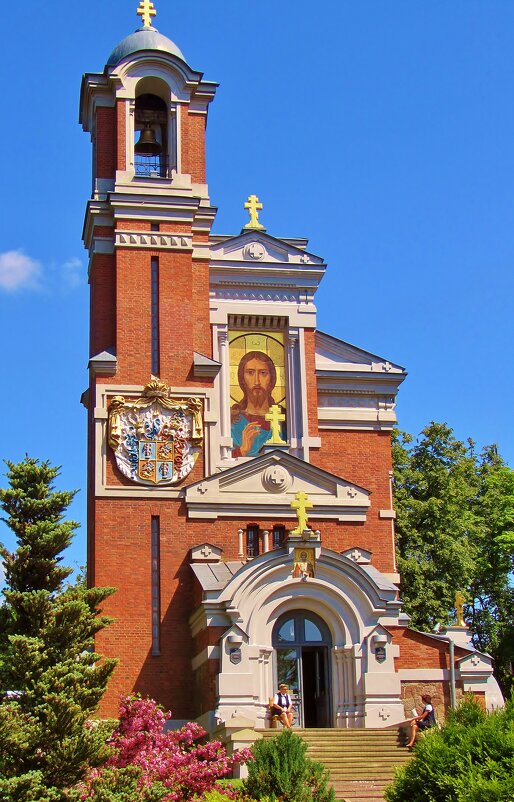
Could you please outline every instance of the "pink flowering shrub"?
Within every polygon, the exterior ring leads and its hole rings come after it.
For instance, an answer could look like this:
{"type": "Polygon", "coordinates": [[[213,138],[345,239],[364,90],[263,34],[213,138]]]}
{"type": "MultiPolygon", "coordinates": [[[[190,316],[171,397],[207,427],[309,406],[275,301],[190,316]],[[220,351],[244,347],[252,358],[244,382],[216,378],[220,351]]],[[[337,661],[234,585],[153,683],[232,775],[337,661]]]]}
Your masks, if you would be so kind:
{"type": "Polygon", "coordinates": [[[198,724],[189,723],[178,730],[164,730],[165,723],[171,718],[171,712],[165,713],[154,700],[130,696],[121,700],[119,723],[108,740],[113,752],[104,769],[93,770],[81,788],[80,799],[101,799],[102,773],[112,786],[119,770],[120,777],[126,777],[126,769],[131,769],[131,777],[137,776],[135,783],[141,800],[157,798],[163,802],[183,802],[215,788],[216,780],[231,774],[234,764],[247,761],[251,756],[250,750],[242,750],[229,757],[220,741],[203,741],[207,733],[198,724]]]}

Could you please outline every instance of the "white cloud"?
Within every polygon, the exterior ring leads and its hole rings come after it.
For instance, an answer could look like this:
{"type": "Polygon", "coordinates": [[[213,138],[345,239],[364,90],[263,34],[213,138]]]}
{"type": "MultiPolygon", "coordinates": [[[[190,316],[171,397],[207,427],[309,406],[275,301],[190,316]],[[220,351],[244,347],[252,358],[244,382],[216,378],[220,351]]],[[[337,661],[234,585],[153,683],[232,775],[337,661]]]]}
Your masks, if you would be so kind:
{"type": "Polygon", "coordinates": [[[41,267],[40,263],[26,255],[20,250],[0,253],[0,289],[9,292],[24,289],[38,289],[40,285],[41,267]]]}
{"type": "Polygon", "coordinates": [[[65,262],[61,267],[61,272],[63,280],[69,285],[67,286],[74,288],[84,283],[85,277],[85,271],[82,263],[80,259],[76,257],[74,257],[65,262]]]}

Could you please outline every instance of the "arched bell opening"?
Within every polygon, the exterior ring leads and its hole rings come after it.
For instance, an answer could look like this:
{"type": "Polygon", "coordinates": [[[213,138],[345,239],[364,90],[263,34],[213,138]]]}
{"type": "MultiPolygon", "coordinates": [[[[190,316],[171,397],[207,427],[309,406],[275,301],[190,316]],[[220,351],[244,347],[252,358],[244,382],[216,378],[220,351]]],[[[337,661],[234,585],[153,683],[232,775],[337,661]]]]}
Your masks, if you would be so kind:
{"type": "Polygon", "coordinates": [[[319,615],[307,610],[297,610],[280,615],[273,628],[272,641],[275,654],[276,686],[285,682],[289,687],[298,726],[307,727],[330,727],[332,719],[331,678],[330,673],[332,640],[329,628],[319,615]]]}
{"type": "Polygon", "coordinates": [[[162,98],[155,94],[145,92],[137,96],[135,102],[134,139],[134,164],[136,176],[159,177],[167,177],[169,173],[169,121],[168,106],[162,98]]]}

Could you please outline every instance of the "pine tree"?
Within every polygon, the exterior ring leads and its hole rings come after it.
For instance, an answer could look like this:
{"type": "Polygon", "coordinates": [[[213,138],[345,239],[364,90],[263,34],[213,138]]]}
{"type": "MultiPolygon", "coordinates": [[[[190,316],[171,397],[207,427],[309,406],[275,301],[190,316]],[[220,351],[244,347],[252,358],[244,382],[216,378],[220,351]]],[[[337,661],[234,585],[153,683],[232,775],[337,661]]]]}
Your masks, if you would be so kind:
{"type": "Polygon", "coordinates": [[[78,523],[63,518],[76,492],[56,491],[53,484],[60,471],[48,463],[27,457],[19,464],[7,462],[8,488],[0,490],[0,506],[6,515],[3,519],[15,535],[19,547],[13,554],[1,545],[0,552],[4,562],[6,587],[3,592],[4,600],[0,608],[0,689],[5,701],[0,707],[0,799],[10,802],[58,801],[67,799],[66,789],[82,778],[87,767],[101,764],[107,757],[104,731],[90,723],[115,665],[116,660],[103,660],[94,650],[94,634],[108,624],[108,619],[99,615],[99,604],[114,591],[110,588],[87,588],[80,582],[73,585],[65,583],[72,570],[62,565],[62,551],[69,546],[78,523]]]}

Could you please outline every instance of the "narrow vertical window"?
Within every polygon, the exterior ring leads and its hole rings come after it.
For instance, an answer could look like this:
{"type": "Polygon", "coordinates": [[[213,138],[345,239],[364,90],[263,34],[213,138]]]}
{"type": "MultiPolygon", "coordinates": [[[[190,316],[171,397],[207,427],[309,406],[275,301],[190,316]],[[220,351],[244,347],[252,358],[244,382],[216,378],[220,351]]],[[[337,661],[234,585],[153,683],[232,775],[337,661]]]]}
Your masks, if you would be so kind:
{"type": "Polygon", "coordinates": [[[281,526],[273,526],[272,543],[272,548],[275,549],[281,548],[283,546],[285,538],[285,527],[281,526]]]}
{"type": "Polygon", "coordinates": [[[152,343],[151,354],[151,371],[154,376],[159,376],[160,372],[160,363],[159,324],[159,262],[158,257],[151,257],[151,339],[152,343]]]}
{"type": "Polygon", "coordinates": [[[151,577],[152,599],[152,655],[160,655],[160,518],[157,516],[152,516],[151,521],[151,577]]]}
{"type": "Polygon", "coordinates": [[[259,555],[259,530],[258,526],[248,526],[246,533],[246,541],[247,539],[246,547],[247,557],[250,558],[255,557],[259,555]]]}

